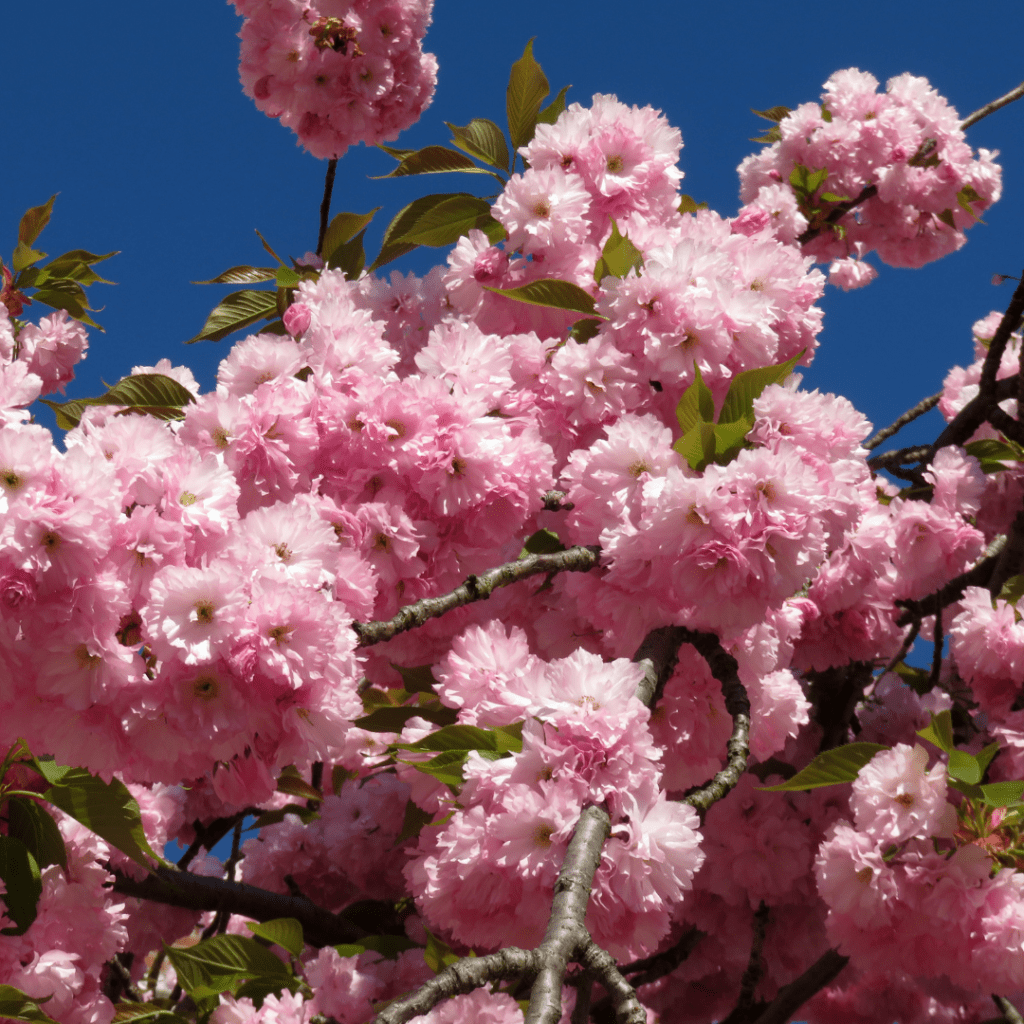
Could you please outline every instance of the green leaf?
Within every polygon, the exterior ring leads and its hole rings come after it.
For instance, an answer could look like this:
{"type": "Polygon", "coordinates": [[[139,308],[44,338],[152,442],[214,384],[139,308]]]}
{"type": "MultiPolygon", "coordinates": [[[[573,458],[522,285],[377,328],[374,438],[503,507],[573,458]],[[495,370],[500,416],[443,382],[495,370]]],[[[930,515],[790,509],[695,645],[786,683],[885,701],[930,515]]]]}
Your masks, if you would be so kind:
{"type": "Polygon", "coordinates": [[[251,284],[274,280],[277,272],[277,268],[260,267],[245,265],[232,267],[211,279],[190,282],[194,284],[251,284]]]}
{"type": "Polygon", "coordinates": [[[398,166],[387,175],[374,176],[374,180],[402,176],[454,172],[461,172],[487,174],[497,178],[504,185],[504,180],[491,171],[476,165],[473,160],[459,152],[440,145],[432,145],[423,148],[402,159],[398,166]]]}
{"type": "Polygon", "coordinates": [[[386,959],[395,960],[401,953],[410,949],[419,948],[417,944],[403,936],[394,935],[364,936],[359,943],[341,944],[332,947],[343,957],[352,957],[368,951],[376,952],[386,959]]]}
{"type": "Polygon", "coordinates": [[[338,248],[352,239],[366,228],[381,207],[377,207],[365,214],[359,214],[348,212],[340,212],[333,217],[326,230],[322,250],[324,261],[327,266],[332,266],[331,259],[338,248]]]}
{"type": "Polygon", "coordinates": [[[290,814],[297,816],[304,825],[319,819],[320,815],[315,809],[310,808],[303,804],[289,804],[284,807],[264,812],[255,820],[252,827],[258,829],[280,823],[290,814]]]}
{"type": "Polygon", "coordinates": [[[944,710],[937,715],[933,714],[930,715],[931,720],[929,725],[916,734],[945,752],[949,752],[954,749],[954,745],[951,714],[949,710],[944,710]]]}
{"type": "Polygon", "coordinates": [[[304,948],[302,924],[295,918],[280,918],[264,922],[246,922],[246,927],[256,935],[282,947],[296,957],[300,957],[304,948]]]}
{"type": "Polygon", "coordinates": [[[259,979],[271,982],[270,988],[260,994],[253,1000],[262,1006],[262,996],[270,991],[279,993],[286,988],[291,989],[294,979],[286,965],[273,953],[254,939],[233,935],[218,935],[187,948],[164,946],[165,952],[176,972],[180,984],[189,995],[201,999],[224,992],[237,993],[246,981],[259,979]]]}
{"type": "Polygon", "coordinates": [[[714,461],[716,449],[716,435],[714,423],[698,422],[681,437],[674,442],[673,449],[685,459],[692,469],[700,471],[709,463],[714,461]]]}
{"type": "Polygon", "coordinates": [[[412,761],[403,761],[402,763],[410,766],[423,773],[431,776],[451,789],[453,793],[457,793],[465,781],[462,773],[464,765],[470,753],[469,749],[455,749],[444,751],[426,762],[412,761]]]}
{"type": "Polygon", "coordinates": [[[363,229],[354,237],[336,247],[327,262],[328,268],[342,270],[347,280],[357,280],[365,265],[365,255],[364,242],[366,229],[363,229]]]}
{"type": "MultiPolygon", "coordinates": [[[[83,265],[88,268],[97,263],[101,262],[118,255],[120,251],[113,251],[106,254],[95,254],[85,250],[77,249],[66,252],[52,260],[43,268],[55,277],[71,277],[78,279],[77,275],[82,272],[78,269],[83,265]]],[[[95,280],[105,283],[111,283],[97,276],[95,280]]]]}
{"type": "Polygon", "coordinates": [[[29,246],[33,244],[49,222],[56,195],[55,193],[45,204],[28,209],[20,220],[18,232],[18,241],[29,246]]]}
{"type": "Polygon", "coordinates": [[[378,143],[379,148],[397,160],[401,160],[418,152],[413,149],[404,149],[392,147],[378,143]]]}
{"type": "Polygon", "coordinates": [[[384,706],[378,708],[369,714],[353,721],[354,725],[367,731],[397,733],[403,729],[410,719],[419,717],[438,725],[453,725],[457,719],[457,709],[440,706],[436,707],[412,706],[384,706]]]}
{"type": "Polygon", "coordinates": [[[1016,606],[1021,597],[1024,596],[1024,575],[1018,574],[1007,579],[1004,583],[1000,591],[998,597],[1008,603],[1016,606]]]}
{"type": "Polygon", "coordinates": [[[129,1024],[129,1022],[140,1022],[144,1021],[148,1024],[189,1024],[188,1018],[183,1017],[164,1008],[158,1004],[148,1003],[121,1002],[115,1005],[115,1011],[112,1024],[129,1024]]]}
{"type": "Polygon", "coordinates": [[[14,270],[20,272],[33,264],[46,257],[46,253],[33,249],[24,242],[19,241],[14,250],[12,257],[12,266],[14,270]]]}
{"type": "Polygon", "coordinates": [[[464,194],[455,194],[447,197],[427,210],[412,223],[403,235],[394,240],[399,243],[437,247],[451,244],[474,228],[482,228],[488,222],[494,221],[488,200],[464,194]]]}
{"type": "Polygon", "coordinates": [[[293,269],[288,267],[280,267],[275,274],[275,283],[278,288],[293,288],[297,287],[301,280],[299,273],[293,269]]]}
{"type": "Polygon", "coordinates": [[[32,300],[59,310],[66,310],[71,317],[100,330],[103,330],[87,313],[88,307],[84,291],[78,283],[64,279],[47,281],[47,286],[32,294],[32,300]]]}
{"type": "Polygon", "coordinates": [[[151,860],[161,864],[166,863],[150,847],[145,836],[138,804],[123,783],[115,778],[108,783],[80,768],[69,768],[42,796],[148,870],[152,867],[151,860]]]}
{"type": "Polygon", "coordinates": [[[959,190],[956,197],[958,204],[963,209],[978,223],[984,223],[977,215],[970,204],[973,202],[983,201],[983,197],[969,184],[959,190]]]}
{"type": "Polygon", "coordinates": [[[976,759],[983,775],[994,757],[998,753],[1000,746],[998,741],[995,741],[981,750],[976,756],[976,759]]]}
{"type": "Polygon", "coordinates": [[[821,116],[823,121],[827,123],[831,123],[833,119],[833,116],[823,102],[821,105],[821,116]]]}
{"type": "Polygon", "coordinates": [[[67,872],[67,855],[63,838],[54,819],[40,804],[30,798],[14,796],[7,801],[8,835],[20,840],[34,857],[40,869],[56,863],[67,872]]]}
{"type": "Polygon", "coordinates": [[[616,221],[611,219],[612,231],[595,266],[594,275],[595,282],[600,283],[605,276],[625,277],[632,268],[638,276],[643,265],[643,255],[629,239],[627,235],[620,234],[616,221]]]}
{"type": "Polygon", "coordinates": [[[935,215],[938,219],[952,229],[956,231],[956,226],[954,216],[951,209],[948,208],[935,215]]]}
{"type": "Polygon", "coordinates": [[[850,201],[850,197],[837,195],[829,191],[821,192],[820,198],[822,201],[838,203],[850,201]]]}
{"type": "Polygon", "coordinates": [[[984,473],[998,472],[1008,468],[1007,463],[1015,463],[1021,460],[1021,450],[1012,444],[992,438],[970,442],[963,447],[966,453],[978,459],[984,473]]]}
{"type": "Polygon", "coordinates": [[[771,787],[764,787],[765,791],[798,791],[855,781],[860,769],[869,762],[876,753],[891,749],[884,745],[862,742],[858,742],[834,748],[816,756],[809,765],[785,782],[771,787]]]}
{"type": "Polygon", "coordinates": [[[280,266],[288,266],[272,248],[258,229],[255,229],[257,234],[260,239],[263,246],[264,250],[276,260],[280,266]]]}
{"type": "Polygon", "coordinates": [[[561,89],[554,99],[547,105],[540,110],[536,119],[536,124],[554,124],[558,118],[564,111],[566,106],[565,99],[568,89],[572,87],[568,85],[561,89]]]}
{"type": "Polygon", "coordinates": [[[694,200],[692,196],[685,194],[681,196],[677,209],[682,214],[690,213],[693,214],[700,210],[707,210],[709,207],[707,202],[698,202],[694,200]]]}
{"type": "Polygon", "coordinates": [[[1019,803],[1024,792],[1024,781],[1007,781],[987,784],[980,787],[982,797],[989,806],[996,807],[1006,807],[1019,803]]]}
{"type": "Polygon", "coordinates": [[[276,790],[280,792],[306,800],[323,801],[323,793],[300,776],[295,767],[289,766],[283,769],[277,781],[276,790]]]}
{"type": "Polygon", "coordinates": [[[522,58],[513,64],[506,93],[506,105],[509,133],[514,149],[527,145],[533,136],[541,104],[550,91],[549,84],[540,66],[532,56],[533,38],[526,45],[522,58]]]}
{"type": "Polygon", "coordinates": [[[753,418],[749,420],[740,420],[728,423],[722,423],[715,425],[715,452],[714,457],[716,462],[723,465],[731,461],[742,448],[746,437],[753,426],[753,418]]]}
{"type": "Polygon", "coordinates": [[[404,689],[411,693],[435,693],[436,681],[433,675],[432,666],[428,665],[412,667],[403,667],[392,663],[392,667],[402,676],[404,689]]]}
{"type": "Polygon", "coordinates": [[[393,846],[397,847],[410,838],[418,837],[422,828],[433,820],[433,814],[423,810],[410,799],[406,806],[401,830],[393,846]]]}
{"type": "Polygon", "coordinates": [[[699,368],[694,362],[694,379],[684,392],[677,404],[676,415],[682,431],[684,435],[700,422],[714,422],[714,403],[713,396],[710,390],[704,383],[699,368]]]}
{"type": "Polygon", "coordinates": [[[551,279],[534,281],[517,287],[504,289],[485,287],[487,290],[527,304],[566,310],[583,314],[603,320],[608,319],[595,313],[594,299],[585,290],[570,282],[551,279]]]}
{"type": "Polygon", "coordinates": [[[546,529],[540,529],[530,536],[525,542],[519,556],[520,558],[530,554],[549,554],[565,550],[565,546],[556,533],[546,529]]]}
{"type": "Polygon", "coordinates": [[[947,770],[951,777],[972,785],[979,784],[984,774],[977,758],[961,750],[953,749],[949,751],[947,770]]]}
{"type": "Polygon", "coordinates": [[[775,123],[779,123],[789,115],[791,111],[788,107],[778,105],[763,111],[750,108],[752,113],[762,118],[775,123]]]}
{"type": "Polygon", "coordinates": [[[814,194],[824,183],[828,177],[828,169],[822,168],[808,175],[806,185],[809,193],[814,194]]]}
{"type": "Polygon", "coordinates": [[[29,928],[36,918],[38,901],[42,890],[39,865],[27,846],[17,837],[0,835],[0,877],[7,890],[0,897],[6,905],[8,917],[14,922],[14,927],[2,929],[3,935],[22,935],[29,928]]]}
{"type": "Polygon", "coordinates": [[[584,344],[594,337],[598,334],[604,321],[599,319],[586,318],[577,321],[570,327],[568,336],[579,344],[584,344]]]}
{"type": "Polygon", "coordinates": [[[922,668],[909,666],[901,661],[894,668],[894,672],[900,677],[903,682],[920,695],[930,692],[932,688],[929,670],[922,668]]]}
{"type": "Polygon", "coordinates": [[[781,141],[782,136],[780,128],[776,125],[769,129],[762,135],[749,138],[749,141],[765,144],[772,144],[781,141]]]}
{"type": "Polygon", "coordinates": [[[521,738],[522,724],[518,724],[489,730],[467,725],[449,725],[411,744],[398,744],[398,748],[413,751],[488,750],[499,752],[520,752],[522,744],[521,738]]]}
{"type": "MultiPolygon", "coordinates": [[[[0,984],[0,1018],[7,1020],[24,1021],[34,1024],[57,1024],[46,1013],[41,1010],[38,1002],[12,986],[0,984]]],[[[52,998],[48,996],[42,1002],[52,998]]]]}
{"type": "Polygon", "coordinates": [[[784,362],[770,366],[740,372],[733,377],[719,417],[720,424],[743,420],[753,421],[753,403],[769,385],[784,382],[807,350],[801,350],[797,355],[784,362]]]}
{"type": "Polygon", "coordinates": [[[449,965],[457,961],[458,957],[454,954],[449,946],[425,928],[428,940],[424,955],[427,966],[436,974],[449,965]]]}
{"type": "Polygon", "coordinates": [[[69,431],[78,425],[86,408],[90,406],[116,405],[143,414],[166,420],[183,419],[182,408],[196,400],[191,392],[177,381],[162,374],[139,374],[124,378],[100,397],[76,399],[63,403],[57,403],[47,399],[39,399],[56,413],[58,427],[69,431]]]}
{"type": "MultiPolygon", "coordinates": [[[[415,243],[406,243],[399,240],[425,213],[451,197],[452,194],[435,194],[421,197],[409,204],[397,213],[385,231],[379,255],[370,268],[371,272],[418,247],[415,243]]],[[[465,196],[469,193],[456,193],[465,196]]]]}
{"type": "Polygon", "coordinates": [[[504,134],[498,125],[487,119],[474,118],[466,126],[462,127],[445,122],[453,135],[453,144],[470,155],[503,171],[509,167],[509,153],[504,134]]]}
{"type": "Polygon", "coordinates": [[[231,293],[222,300],[209,315],[201,331],[185,343],[190,344],[203,340],[220,340],[237,330],[248,327],[262,319],[271,319],[277,315],[277,296],[275,291],[261,290],[244,290],[231,293]]]}

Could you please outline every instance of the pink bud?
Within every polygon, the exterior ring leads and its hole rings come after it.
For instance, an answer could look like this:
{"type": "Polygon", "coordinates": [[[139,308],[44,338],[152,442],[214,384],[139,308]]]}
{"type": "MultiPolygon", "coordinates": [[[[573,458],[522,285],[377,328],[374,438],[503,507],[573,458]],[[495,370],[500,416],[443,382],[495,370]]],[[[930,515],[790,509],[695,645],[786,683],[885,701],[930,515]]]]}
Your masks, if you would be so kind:
{"type": "Polygon", "coordinates": [[[283,317],[283,321],[286,331],[293,337],[297,337],[305,332],[309,328],[311,321],[311,312],[308,306],[302,303],[295,303],[286,310],[283,317]]]}

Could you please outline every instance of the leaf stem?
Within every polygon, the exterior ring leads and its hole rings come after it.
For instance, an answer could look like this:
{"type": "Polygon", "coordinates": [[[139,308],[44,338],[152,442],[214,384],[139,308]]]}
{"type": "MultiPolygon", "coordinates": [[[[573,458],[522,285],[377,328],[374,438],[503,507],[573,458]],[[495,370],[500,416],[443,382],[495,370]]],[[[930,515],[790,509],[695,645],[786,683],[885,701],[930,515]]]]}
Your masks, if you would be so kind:
{"type": "Polygon", "coordinates": [[[332,194],[337,164],[337,158],[329,160],[326,173],[323,197],[320,208],[320,219],[316,255],[321,257],[329,218],[332,194]]]}

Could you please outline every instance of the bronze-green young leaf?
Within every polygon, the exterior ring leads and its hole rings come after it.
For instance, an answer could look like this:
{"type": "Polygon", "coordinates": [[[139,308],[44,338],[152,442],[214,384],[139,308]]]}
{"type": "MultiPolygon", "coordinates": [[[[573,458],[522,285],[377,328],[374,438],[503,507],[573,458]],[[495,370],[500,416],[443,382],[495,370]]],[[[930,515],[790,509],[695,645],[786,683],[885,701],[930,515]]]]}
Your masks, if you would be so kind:
{"type": "Polygon", "coordinates": [[[6,888],[0,898],[5,904],[8,917],[15,926],[1,930],[3,935],[22,935],[36,919],[38,902],[42,889],[39,865],[27,846],[20,839],[7,835],[0,835],[0,879],[6,888]]]}
{"type": "Polygon", "coordinates": [[[474,118],[465,126],[459,126],[446,122],[447,126],[453,134],[453,144],[471,156],[503,171],[507,169],[509,164],[509,152],[504,134],[498,125],[487,119],[474,118]]]}
{"type": "Polygon", "coordinates": [[[381,207],[377,207],[365,214],[358,214],[347,212],[340,212],[331,220],[325,232],[322,253],[325,263],[329,266],[335,266],[330,261],[338,249],[364,231],[381,207]]]}
{"type": "Polygon", "coordinates": [[[490,212],[490,203],[485,199],[468,195],[452,195],[423,212],[395,242],[436,247],[445,246],[453,243],[474,228],[482,229],[490,222],[495,222],[490,212]]]}
{"type": "Polygon", "coordinates": [[[623,279],[632,268],[638,276],[643,265],[643,255],[630,240],[628,236],[620,233],[616,221],[611,219],[612,231],[596,264],[594,274],[595,282],[600,283],[607,275],[623,279]]]}
{"type": "Polygon", "coordinates": [[[573,283],[565,281],[544,279],[531,282],[517,287],[504,289],[483,286],[487,290],[524,303],[551,308],[562,309],[598,318],[602,321],[608,319],[596,313],[593,299],[588,292],[573,283]]]}
{"type": "Polygon", "coordinates": [[[0,984],[0,1018],[7,1020],[22,1021],[31,1024],[57,1024],[40,1007],[38,1002],[12,986],[0,984]]]}
{"type": "Polygon", "coordinates": [[[190,344],[203,340],[221,340],[235,331],[248,327],[263,319],[273,319],[277,313],[277,291],[261,290],[243,290],[231,293],[222,300],[209,315],[201,331],[185,343],[190,344]]]}
{"type": "Polygon", "coordinates": [[[856,779],[860,769],[869,762],[876,753],[891,749],[886,746],[872,743],[858,742],[834,748],[820,754],[806,767],[784,783],[769,787],[763,787],[767,791],[799,791],[851,782],[856,779]]]}
{"type": "Polygon", "coordinates": [[[31,247],[49,221],[56,195],[52,195],[45,204],[28,209],[20,220],[18,232],[18,241],[31,247]]]}
{"type": "Polygon", "coordinates": [[[492,172],[476,165],[472,159],[462,153],[442,146],[432,145],[423,148],[402,159],[398,166],[387,175],[375,176],[376,179],[413,175],[455,172],[481,173],[495,176],[504,185],[504,180],[492,172]]]}
{"type": "Polygon", "coordinates": [[[527,145],[533,137],[541,104],[550,91],[549,84],[540,66],[532,55],[533,38],[526,45],[522,57],[513,64],[506,93],[506,107],[509,130],[514,149],[527,145]]]}
{"type": "Polygon", "coordinates": [[[228,269],[211,279],[190,282],[194,284],[253,284],[275,280],[277,268],[259,267],[248,265],[239,265],[228,269]]]}

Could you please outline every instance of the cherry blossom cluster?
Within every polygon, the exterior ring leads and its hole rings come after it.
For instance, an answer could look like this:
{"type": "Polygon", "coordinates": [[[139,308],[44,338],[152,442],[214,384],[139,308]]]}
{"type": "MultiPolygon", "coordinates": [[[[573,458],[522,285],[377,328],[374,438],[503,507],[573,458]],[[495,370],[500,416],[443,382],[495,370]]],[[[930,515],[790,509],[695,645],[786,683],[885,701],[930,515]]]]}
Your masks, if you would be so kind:
{"type": "Polygon", "coordinates": [[[863,258],[874,250],[883,262],[893,266],[919,267],[963,246],[966,231],[1001,194],[1001,173],[993,152],[981,148],[976,158],[964,138],[956,111],[922,78],[904,74],[890,80],[883,94],[872,74],[849,68],[828,78],[819,103],[804,103],[778,120],[777,140],[739,166],[743,207],[735,229],[750,234],[767,228],[788,244],[803,242],[802,251],[823,262],[831,260],[830,281],[845,289],[860,287],[876,277],[877,270],[863,258]],[[856,202],[856,209],[844,215],[844,205],[856,202]]]}
{"type": "MultiPolygon", "coordinates": [[[[800,1012],[812,1023],[873,1022],[981,1021],[990,991],[1024,994],[1020,949],[1024,894],[1013,812],[981,810],[947,781],[951,755],[919,740],[934,715],[956,710],[961,747],[1000,743],[991,779],[1024,776],[1024,639],[1013,594],[966,586],[954,607],[914,627],[951,650],[923,680],[901,662],[912,638],[905,612],[972,568],[1012,525],[1024,493],[1011,444],[991,425],[976,433],[1006,460],[999,470],[981,449],[948,444],[904,490],[871,472],[867,421],[845,398],[802,390],[798,375],[755,387],[737,444],[697,462],[679,452],[684,397],[706,387],[714,415],[723,415],[746,371],[812,362],[822,324],[823,274],[812,263],[877,249],[888,262],[914,266],[960,245],[970,217],[955,199],[970,184],[977,211],[998,197],[998,171],[985,153],[975,162],[945,101],[907,75],[880,96],[871,77],[846,71],[829,80],[826,99],[780,120],[781,141],[741,168],[748,206],[732,221],[710,211],[680,212],[679,134],[659,112],[600,96],[540,126],[491,212],[507,233],[499,244],[473,229],[426,278],[311,272],[295,289],[279,333],[252,334],[231,347],[206,395],[187,369],[164,362],[132,372],[170,376],[191,398],[176,420],[90,405],[60,450],[26,410],[39,394],[62,387],[87,346],[84,329],[61,313],[15,331],[0,306],[0,739],[129,784],[154,848],[174,839],[191,848],[189,871],[221,878],[227,869],[200,850],[206,823],[261,809],[265,824],[237,852],[241,885],[312,902],[335,915],[370,900],[398,914],[410,947],[393,955],[309,945],[295,960],[299,991],[222,998],[214,1024],[361,1022],[433,976],[423,947],[438,940],[467,955],[541,942],[562,860],[585,808],[601,807],[611,821],[594,876],[585,928],[620,963],[693,945],[640,991],[641,1003],[664,1024],[726,1018],[759,955],[752,997],[768,1002],[833,946],[851,963],[800,1012]],[[551,547],[600,548],[598,568],[524,580],[372,646],[359,630],[519,557],[536,540],[551,547]],[[878,193],[800,250],[809,221],[788,175],[795,167],[828,168],[827,189],[852,198],[871,185],[878,193]],[[850,784],[804,792],[771,790],[827,750],[856,740],[885,745],[850,784]],[[543,280],[570,282],[594,300],[590,337],[572,331],[580,311],[532,304],[495,291],[543,280]],[[654,629],[689,630],[650,706],[636,695],[647,668],[631,659],[654,629]],[[424,744],[444,731],[502,738],[502,749],[474,748],[445,776],[424,744]],[[750,748],[745,772],[701,815],[689,794],[726,771],[736,745],[750,748]],[[712,639],[750,705],[751,726],[741,743],[720,665],[697,636],[712,639]],[[596,272],[607,244],[625,236],[638,257],[624,274],[596,272]],[[307,805],[293,802],[296,773],[315,787],[307,805]]],[[[321,157],[399,130],[425,103],[433,66],[418,50],[430,5],[241,3],[245,86],[321,157]]],[[[148,979],[147,955],[202,928],[246,936],[245,919],[173,909],[155,919],[116,886],[145,872],[69,819],[59,818],[70,866],[46,866],[38,915],[23,935],[0,938],[2,977],[70,1024],[109,1024],[110,959],[120,953],[131,985],[148,979]]],[[[430,1010],[429,1024],[522,1019],[512,993],[477,989],[430,1010]]],[[[950,373],[939,408],[951,420],[978,392],[998,313],[976,325],[975,365],[950,373]]],[[[1018,374],[1019,336],[1007,347],[998,377],[1018,374]]]]}
{"type": "Polygon", "coordinates": [[[245,92],[266,115],[277,118],[296,133],[300,144],[318,159],[336,159],[358,141],[370,145],[392,140],[417,120],[432,99],[438,66],[433,54],[423,53],[421,42],[431,19],[432,0],[393,0],[389,2],[320,0],[314,5],[301,0],[229,0],[245,20],[241,29],[240,75],[245,92]]]}

